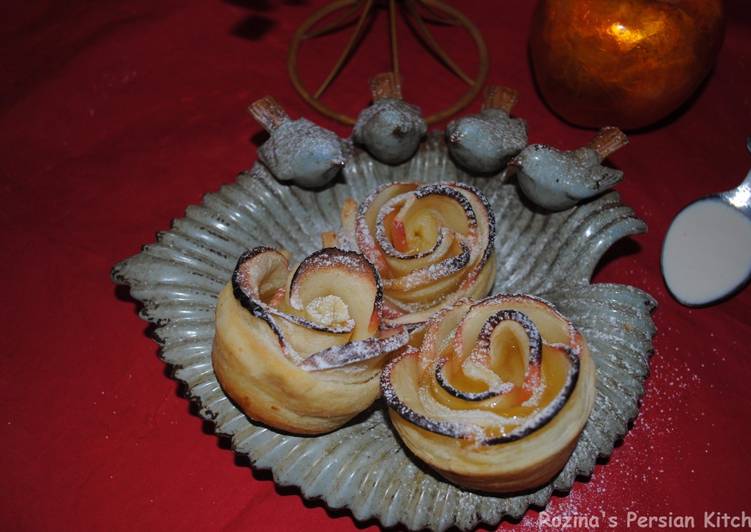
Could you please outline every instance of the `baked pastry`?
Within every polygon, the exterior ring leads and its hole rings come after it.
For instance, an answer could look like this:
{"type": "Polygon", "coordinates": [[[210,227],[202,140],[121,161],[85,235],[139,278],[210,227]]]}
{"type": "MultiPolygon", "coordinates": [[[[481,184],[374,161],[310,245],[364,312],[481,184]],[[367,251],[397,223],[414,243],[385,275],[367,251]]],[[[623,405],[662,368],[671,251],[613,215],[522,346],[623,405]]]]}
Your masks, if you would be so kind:
{"type": "Polygon", "coordinates": [[[317,434],[334,430],[370,406],[379,395],[379,376],[387,354],[403,346],[410,338],[404,327],[383,328],[381,316],[382,290],[377,273],[365,257],[358,253],[332,248],[323,249],[305,258],[294,271],[290,271],[287,253],[266,247],[257,247],[243,254],[238,261],[231,280],[220,293],[216,313],[216,328],[212,356],[214,371],[225,392],[249,417],[278,429],[301,434],[317,434]]]}
{"type": "Polygon", "coordinates": [[[571,323],[543,300],[525,295],[499,295],[474,303],[464,300],[438,313],[426,323],[420,348],[411,347],[388,364],[382,374],[382,391],[394,426],[408,449],[446,478],[466,488],[498,493],[510,493],[536,488],[546,483],[562,468],[572,452],[591,411],[595,395],[595,368],[584,339],[571,323]]]}
{"type": "Polygon", "coordinates": [[[467,184],[450,182],[426,184],[404,182],[383,185],[358,205],[352,200],[346,200],[342,210],[342,231],[337,235],[324,235],[324,243],[335,243],[360,250],[377,269],[383,281],[384,291],[384,316],[393,324],[420,324],[440,309],[464,297],[476,299],[486,296],[492,286],[495,275],[494,241],[495,237],[495,219],[487,201],[479,190],[467,184]]]}

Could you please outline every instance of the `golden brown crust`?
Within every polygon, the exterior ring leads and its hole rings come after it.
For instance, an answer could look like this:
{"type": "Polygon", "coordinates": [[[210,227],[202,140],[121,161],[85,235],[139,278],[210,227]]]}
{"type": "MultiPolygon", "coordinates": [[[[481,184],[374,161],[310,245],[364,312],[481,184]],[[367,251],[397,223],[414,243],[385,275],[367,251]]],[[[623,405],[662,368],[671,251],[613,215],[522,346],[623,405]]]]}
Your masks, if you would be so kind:
{"type": "Polygon", "coordinates": [[[435,434],[410,423],[392,410],[388,411],[390,419],[403,441],[412,452],[446,478],[457,484],[474,490],[498,493],[510,493],[528,490],[544,485],[562,469],[572,452],[585,425],[594,402],[595,392],[595,366],[587,349],[581,354],[581,369],[576,388],[564,407],[552,421],[531,435],[513,442],[491,446],[477,446],[457,439],[435,434]]]}
{"type": "Polygon", "coordinates": [[[480,298],[489,293],[495,276],[495,218],[487,200],[479,190],[467,184],[450,182],[428,184],[401,182],[382,186],[365,199],[354,213],[352,202],[346,203],[342,210],[342,235],[354,244],[374,265],[383,279],[386,313],[391,324],[414,324],[423,322],[437,311],[463,297],[480,298]]]}
{"type": "MultiPolygon", "coordinates": [[[[419,349],[411,348],[387,366],[382,377],[382,387],[392,422],[403,441],[413,453],[450,481],[470,489],[499,493],[512,493],[536,488],[551,480],[564,466],[574,448],[591,412],[595,396],[595,367],[584,338],[568,321],[541,300],[525,296],[497,296],[475,303],[463,301],[441,312],[427,323],[419,349]],[[508,320],[527,331],[529,342],[515,345],[527,345],[528,360],[523,379],[512,386],[513,377],[501,375],[506,382],[497,394],[480,395],[454,390],[447,401],[431,391],[434,374],[437,380],[444,363],[464,368],[463,362],[481,365],[483,333],[489,340],[505,319],[508,333],[508,320]],[[517,393],[531,392],[530,376],[544,374],[553,378],[552,367],[557,367],[558,377],[548,381],[549,390],[541,392],[542,402],[530,403],[527,396],[508,401],[509,407],[496,407],[517,393]],[[562,352],[568,353],[570,362],[566,366],[551,362],[562,352]],[[504,421],[510,425],[494,425],[495,420],[509,419],[527,416],[527,422],[504,421]],[[533,356],[538,346],[553,359],[547,366],[544,358],[533,356]],[[473,353],[463,359],[457,354],[468,349],[473,353]]],[[[489,357],[507,356],[508,347],[487,351],[489,357]]],[[[540,381],[540,391],[546,388],[544,381],[540,381]]]]}
{"type": "Polygon", "coordinates": [[[212,360],[217,377],[228,396],[250,417],[275,428],[298,434],[318,434],[334,430],[362,411],[368,408],[379,395],[378,369],[364,375],[342,369],[319,372],[306,372],[279,355],[278,339],[261,320],[250,315],[233,296],[229,283],[220,294],[216,312],[216,330],[213,347],[212,360]]]}
{"type": "Polygon", "coordinates": [[[272,248],[258,247],[241,255],[230,282],[220,293],[215,317],[216,328],[212,356],[216,376],[228,396],[250,417],[275,428],[298,434],[318,434],[334,430],[370,406],[379,394],[378,378],[386,356],[406,343],[410,336],[403,327],[385,329],[380,326],[381,288],[377,273],[362,255],[333,248],[320,250],[307,257],[293,272],[289,270],[285,254],[272,248]]]}

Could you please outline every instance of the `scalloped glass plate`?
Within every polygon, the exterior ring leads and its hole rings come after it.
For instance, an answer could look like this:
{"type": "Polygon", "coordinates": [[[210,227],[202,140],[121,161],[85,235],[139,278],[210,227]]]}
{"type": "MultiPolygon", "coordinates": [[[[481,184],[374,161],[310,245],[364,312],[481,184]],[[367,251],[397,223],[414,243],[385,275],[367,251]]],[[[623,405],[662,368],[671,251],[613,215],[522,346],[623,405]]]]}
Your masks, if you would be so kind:
{"type": "Polygon", "coordinates": [[[255,467],[271,469],[277,484],[298,486],[306,498],[322,498],[330,508],[347,507],[358,521],[376,517],[384,527],[401,522],[409,528],[443,530],[452,526],[467,530],[481,523],[495,525],[505,516],[518,519],[530,505],[545,506],[553,491],[570,491],[577,475],[590,476],[599,457],[607,457],[638,411],[655,330],[651,315],[656,302],[642,290],[623,285],[590,283],[591,273],[605,251],[620,238],[645,231],[647,226],[612,192],[567,211],[551,214],[537,212],[518,196],[517,187],[494,178],[474,178],[457,169],[447,154],[441,133],[432,133],[410,162],[394,167],[382,164],[358,150],[343,171],[344,180],[323,191],[310,191],[278,184],[260,164],[217,192],[206,195],[201,206],[188,206],[185,218],[174,220],[172,230],[158,234],[156,243],[146,245],[140,253],[116,265],[111,275],[116,282],[129,285],[132,296],[143,303],[142,318],[157,325],[156,333],[164,361],[175,367],[174,377],[187,385],[189,396],[200,403],[200,416],[213,422],[217,433],[231,437],[233,450],[248,456],[255,467]],[[381,183],[397,181],[466,181],[485,192],[497,217],[496,251],[499,265],[493,293],[511,292],[536,294],[548,300],[575,323],[587,339],[597,368],[597,394],[594,409],[573,453],[563,470],[547,485],[529,494],[497,496],[466,491],[437,477],[405,451],[389,425],[381,403],[340,430],[319,437],[298,437],[278,433],[251,421],[225,396],[213,373],[210,356],[214,329],[214,312],[217,295],[232,273],[237,257],[248,247],[264,244],[286,248],[299,260],[320,247],[320,232],[339,229],[339,207],[348,196],[360,200],[381,183]]]}

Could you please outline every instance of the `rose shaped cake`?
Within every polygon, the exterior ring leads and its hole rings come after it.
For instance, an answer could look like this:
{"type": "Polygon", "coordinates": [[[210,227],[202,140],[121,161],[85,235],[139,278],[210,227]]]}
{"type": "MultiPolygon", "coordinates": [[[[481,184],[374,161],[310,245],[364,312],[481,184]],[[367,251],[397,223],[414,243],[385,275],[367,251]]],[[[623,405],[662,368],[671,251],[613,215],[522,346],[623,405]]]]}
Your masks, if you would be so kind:
{"type": "Polygon", "coordinates": [[[250,417],[278,429],[300,434],[318,434],[336,429],[372,404],[379,394],[379,377],[386,355],[405,345],[409,337],[404,327],[382,328],[382,289],[377,272],[363,255],[334,248],[323,249],[304,259],[295,270],[290,270],[286,252],[258,246],[240,257],[231,280],[220,293],[216,311],[216,329],[212,354],[213,367],[218,380],[229,397],[250,417]]]}
{"type": "Polygon", "coordinates": [[[436,314],[426,323],[420,348],[410,347],[387,365],[382,374],[382,388],[392,422],[404,442],[411,451],[447,479],[467,488],[498,493],[509,493],[531,489],[545,484],[563,467],[573,450],[592,408],[595,395],[595,368],[584,339],[571,323],[544,301],[530,296],[498,295],[476,302],[462,300],[436,314]]]}
{"type": "Polygon", "coordinates": [[[464,297],[479,298],[486,296],[492,286],[495,275],[494,241],[495,235],[495,220],[487,201],[479,190],[467,184],[450,182],[432,184],[404,183],[385,184],[358,205],[352,199],[345,201],[342,211],[342,230],[338,235],[328,234],[323,235],[324,245],[337,244],[359,250],[376,267],[384,283],[384,317],[392,324],[421,324],[440,309],[464,297]]]}

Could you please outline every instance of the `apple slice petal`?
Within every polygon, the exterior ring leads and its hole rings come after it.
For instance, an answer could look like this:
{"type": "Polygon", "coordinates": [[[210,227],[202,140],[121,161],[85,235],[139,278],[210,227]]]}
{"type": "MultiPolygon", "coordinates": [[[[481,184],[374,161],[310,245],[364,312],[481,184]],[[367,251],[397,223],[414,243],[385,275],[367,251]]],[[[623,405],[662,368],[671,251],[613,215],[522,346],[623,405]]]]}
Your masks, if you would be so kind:
{"type": "Polygon", "coordinates": [[[262,294],[270,295],[269,300],[274,300],[285,282],[288,275],[288,261],[285,254],[272,248],[261,246],[246,251],[239,257],[230,282],[234,296],[242,306],[253,316],[265,322],[274,334],[285,357],[294,363],[299,363],[302,359],[295,351],[290,349],[280,328],[270,314],[271,308],[262,301],[262,294]]]}
{"type": "Polygon", "coordinates": [[[360,204],[355,225],[355,240],[359,249],[376,267],[383,274],[387,267],[382,251],[375,241],[375,235],[377,216],[384,204],[395,197],[410,192],[419,186],[414,183],[391,183],[378,188],[360,204]]]}
{"type": "Polygon", "coordinates": [[[368,259],[359,253],[327,247],[306,258],[291,273],[286,252],[261,246],[245,253],[239,259],[230,281],[220,293],[216,308],[216,326],[212,350],[213,369],[223,389],[246,415],[271,427],[298,434],[320,434],[334,430],[370,406],[380,393],[379,375],[388,355],[406,345],[410,338],[410,330],[406,325],[382,330],[382,288],[379,275],[368,259]]]}
{"type": "Polygon", "coordinates": [[[301,311],[315,299],[328,296],[334,296],[341,300],[348,310],[349,316],[354,322],[351,339],[358,340],[371,336],[378,330],[373,328],[371,318],[374,311],[380,312],[382,297],[382,288],[380,278],[372,264],[361,254],[336,248],[325,248],[314,253],[301,262],[290,281],[289,299],[291,307],[301,311]]]}
{"type": "Polygon", "coordinates": [[[383,282],[385,290],[392,292],[405,292],[414,290],[425,286],[440,279],[446,279],[452,277],[466,267],[470,259],[470,248],[462,242],[460,244],[461,249],[460,253],[443,260],[415,270],[404,276],[396,278],[386,279],[383,282]]]}
{"type": "Polygon", "coordinates": [[[486,296],[491,287],[495,270],[494,256],[495,220],[489,204],[480,191],[472,186],[451,182],[433,184],[403,183],[389,184],[377,190],[360,204],[356,221],[356,240],[360,251],[374,264],[384,281],[384,298],[399,315],[399,323],[421,323],[441,308],[452,304],[464,297],[480,298],[486,296]]]}
{"type": "Polygon", "coordinates": [[[407,344],[410,335],[406,327],[382,331],[378,337],[372,337],[329,348],[318,352],[306,358],[299,366],[304,369],[314,371],[340,368],[368,360],[395,351],[407,344]]]}
{"type": "Polygon", "coordinates": [[[454,438],[468,439],[479,445],[494,445],[511,442],[525,437],[553,420],[572,394],[578,380],[583,339],[573,326],[547,303],[530,296],[496,296],[474,303],[462,302],[439,313],[426,324],[422,344],[390,362],[384,370],[381,382],[383,395],[389,407],[406,421],[430,432],[454,438]],[[511,356],[521,349],[525,351],[524,379],[507,381],[497,377],[491,386],[465,372],[467,364],[494,371],[493,357],[511,356]],[[511,346],[504,346],[503,341],[511,341],[511,346]],[[520,334],[525,341],[519,341],[520,334]]]}
{"type": "Polygon", "coordinates": [[[403,346],[402,337],[409,337],[404,327],[388,331],[381,331],[382,299],[382,287],[379,275],[371,263],[360,253],[333,248],[324,248],[305,258],[290,276],[286,253],[266,247],[259,247],[248,251],[240,257],[232,277],[232,286],[235,297],[245,309],[268,325],[276,336],[284,356],[302,368],[318,368],[351,365],[403,346]]]}
{"type": "Polygon", "coordinates": [[[261,300],[267,296],[273,297],[279,289],[284,287],[288,272],[288,261],[286,256],[278,250],[264,246],[260,246],[249,250],[242,254],[238,260],[232,278],[233,289],[241,292],[254,299],[261,300]]]}

